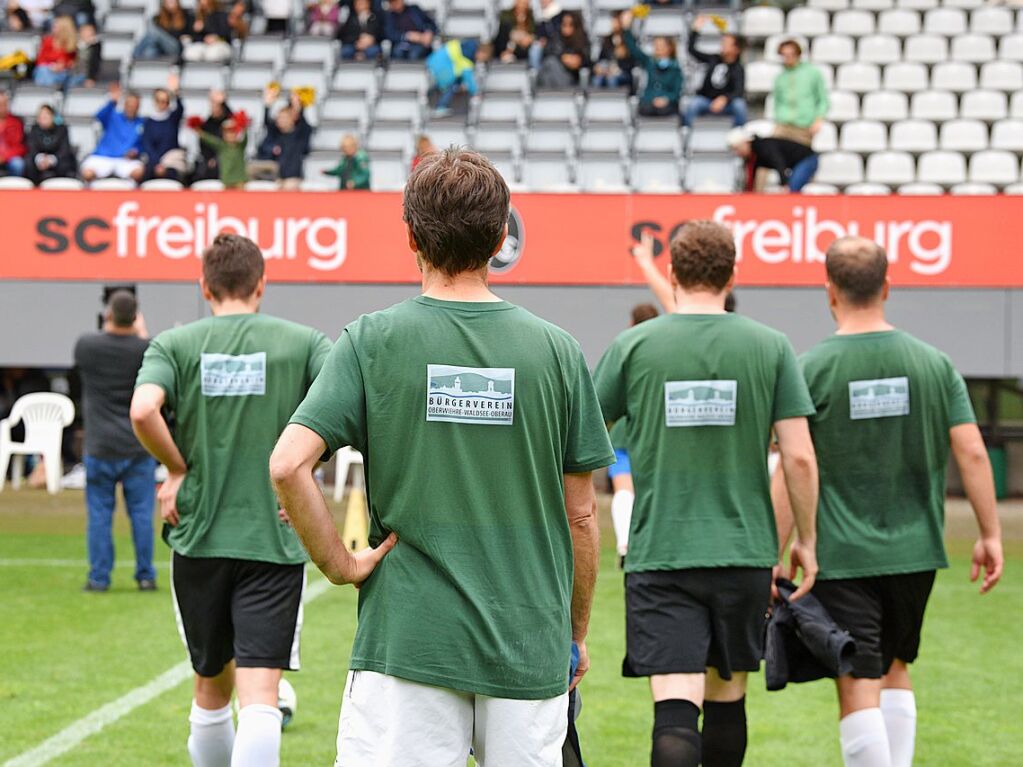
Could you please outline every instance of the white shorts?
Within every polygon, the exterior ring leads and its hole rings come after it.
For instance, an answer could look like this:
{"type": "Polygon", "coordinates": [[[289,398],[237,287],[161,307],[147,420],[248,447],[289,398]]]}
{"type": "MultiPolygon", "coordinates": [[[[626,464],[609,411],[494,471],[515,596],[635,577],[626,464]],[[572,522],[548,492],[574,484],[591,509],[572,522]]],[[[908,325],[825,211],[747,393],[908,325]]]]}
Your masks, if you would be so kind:
{"type": "Polygon", "coordinates": [[[350,671],[346,682],[340,716],[335,767],[464,767],[472,747],[478,767],[561,767],[563,746],[567,732],[568,693],[546,700],[518,700],[488,697],[418,683],[370,671],[350,671]]]}
{"type": "Polygon", "coordinates": [[[81,172],[89,170],[95,173],[97,178],[105,178],[113,176],[118,178],[127,179],[131,177],[132,171],[143,168],[141,161],[135,159],[108,157],[93,154],[85,158],[81,165],[81,172]]]}

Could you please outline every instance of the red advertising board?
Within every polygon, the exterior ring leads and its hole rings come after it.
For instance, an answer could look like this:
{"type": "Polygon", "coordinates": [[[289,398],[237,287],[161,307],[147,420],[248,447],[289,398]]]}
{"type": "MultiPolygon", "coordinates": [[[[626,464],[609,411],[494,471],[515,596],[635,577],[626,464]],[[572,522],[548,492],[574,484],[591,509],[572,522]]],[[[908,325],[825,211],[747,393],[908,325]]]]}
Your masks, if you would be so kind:
{"type": "MultiPolygon", "coordinates": [[[[857,233],[879,241],[888,251],[895,285],[942,287],[1023,287],[1023,260],[1014,250],[1023,239],[1023,199],[1012,197],[814,197],[791,195],[588,195],[514,194],[509,242],[495,263],[495,283],[543,285],[625,285],[643,282],[629,252],[644,229],[654,233],[662,264],[672,232],[686,221],[700,218],[721,221],[736,232],[740,284],[754,286],[805,286],[823,282],[823,252],[836,236],[857,233]]],[[[406,283],[419,281],[414,259],[406,244],[399,193],[115,192],[0,191],[4,243],[0,251],[0,280],[190,281],[198,277],[200,252],[220,230],[244,233],[264,248],[270,281],[321,283],[406,283]]]]}

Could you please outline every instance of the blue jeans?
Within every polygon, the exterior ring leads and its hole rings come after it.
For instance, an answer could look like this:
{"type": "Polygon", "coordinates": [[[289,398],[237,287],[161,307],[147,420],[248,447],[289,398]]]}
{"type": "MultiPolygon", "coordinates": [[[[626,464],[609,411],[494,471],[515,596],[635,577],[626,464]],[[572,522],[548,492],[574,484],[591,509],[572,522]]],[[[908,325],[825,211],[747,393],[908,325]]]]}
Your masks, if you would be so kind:
{"type": "Polygon", "coordinates": [[[420,44],[403,41],[391,47],[390,55],[391,59],[406,60],[417,60],[424,59],[430,54],[430,49],[420,44]]]}
{"type": "Polygon", "coordinates": [[[33,72],[33,78],[35,83],[41,86],[66,88],[81,85],[85,79],[84,75],[79,74],[72,71],[64,70],[55,70],[45,66],[36,66],[33,72]]]}
{"type": "Polygon", "coordinates": [[[8,159],[6,166],[7,174],[13,176],[24,176],[25,164],[25,157],[15,156],[8,159]]]}
{"type": "MultiPolygon", "coordinates": [[[[355,59],[356,55],[359,51],[354,44],[343,44],[341,50],[341,58],[346,61],[355,59]]],[[[371,45],[362,51],[365,60],[374,60],[379,57],[381,49],[379,45],[371,45]]]]}
{"type": "Polygon", "coordinates": [[[811,181],[817,170],[818,166],[818,155],[815,154],[805,158],[794,166],[790,174],[788,185],[790,192],[799,192],[805,185],[811,181]]]}
{"type": "Polygon", "coordinates": [[[154,59],[164,57],[180,57],[182,48],[180,42],[176,37],[153,23],[134,49],[134,59],[154,59]]]}
{"type": "Polygon", "coordinates": [[[105,459],[86,455],[84,460],[86,471],[87,539],[90,567],[89,580],[100,585],[108,586],[114,562],[114,547],[112,529],[117,483],[121,484],[131,526],[136,558],[135,580],[155,580],[156,574],[153,564],[153,516],[155,504],[155,460],[148,456],[131,459],[105,459]]]}
{"type": "MultiPolygon", "coordinates": [[[[731,99],[719,114],[733,117],[733,126],[737,127],[746,124],[748,117],[748,108],[744,99],[731,99]]],[[[685,110],[684,125],[691,127],[696,117],[710,113],[711,100],[702,96],[694,96],[685,110]]]]}

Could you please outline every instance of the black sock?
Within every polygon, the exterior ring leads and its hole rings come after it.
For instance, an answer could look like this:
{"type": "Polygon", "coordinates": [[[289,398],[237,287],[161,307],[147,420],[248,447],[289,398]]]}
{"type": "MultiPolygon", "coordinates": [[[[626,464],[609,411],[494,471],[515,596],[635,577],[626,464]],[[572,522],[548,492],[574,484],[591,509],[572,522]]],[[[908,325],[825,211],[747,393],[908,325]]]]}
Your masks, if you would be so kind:
{"type": "Polygon", "coordinates": [[[702,738],[704,767],[740,767],[743,762],[747,744],[747,724],[745,706],[745,697],[733,702],[722,702],[704,701],[702,738]]]}
{"type": "Polygon", "coordinates": [[[698,729],[699,707],[690,701],[679,698],[655,702],[655,716],[651,757],[651,767],[699,767],[701,756],[701,743],[698,729]]]}

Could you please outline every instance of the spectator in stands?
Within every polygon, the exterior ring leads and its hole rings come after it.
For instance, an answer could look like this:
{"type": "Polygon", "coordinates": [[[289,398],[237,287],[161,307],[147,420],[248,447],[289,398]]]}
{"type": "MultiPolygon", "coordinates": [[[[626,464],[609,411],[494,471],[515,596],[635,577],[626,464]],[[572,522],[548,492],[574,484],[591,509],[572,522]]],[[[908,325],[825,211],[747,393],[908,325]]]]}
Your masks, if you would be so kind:
{"type": "Polygon", "coordinates": [[[340,24],[341,8],[336,0],[321,0],[308,6],[306,13],[306,31],[308,35],[332,38],[337,37],[340,30],[340,24]]]}
{"type": "Polygon", "coordinates": [[[688,49],[690,57],[706,65],[703,81],[699,90],[687,107],[684,123],[691,127],[696,117],[707,114],[731,116],[735,128],[744,125],[747,120],[747,107],[745,99],[745,79],[744,68],[740,58],[745,46],[745,39],[739,35],[729,34],[722,35],[720,54],[705,54],[697,48],[700,31],[711,21],[708,17],[701,15],[696,18],[688,43],[688,49]]]}
{"type": "Polygon", "coordinates": [[[539,69],[542,64],[545,49],[549,41],[559,38],[561,26],[561,18],[564,12],[557,0],[540,0],[540,18],[536,23],[536,39],[530,49],[529,54],[529,63],[531,68],[539,69]]]}
{"type": "Polygon", "coordinates": [[[392,44],[390,55],[392,59],[424,59],[430,52],[437,27],[433,19],[417,5],[408,4],[403,0],[391,0],[384,19],[385,36],[392,44]]]}
{"type": "Polygon", "coordinates": [[[217,9],[216,0],[198,0],[194,18],[188,35],[182,37],[183,49],[182,57],[187,61],[201,61],[224,62],[230,59],[232,50],[230,44],[232,33],[227,14],[217,9]]]}
{"type": "Polygon", "coordinates": [[[746,161],[746,176],[745,191],[762,192],[766,184],[766,172],[770,170],[776,171],[785,185],[793,192],[798,192],[811,181],[818,167],[818,155],[806,144],[775,135],[767,138],[752,136],[739,127],[729,132],[727,139],[729,145],[737,155],[746,161]]]}
{"type": "MultiPolygon", "coordinates": [[[[218,136],[206,131],[205,127],[210,122],[202,123],[198,117],[189,118],[189,127],[199,131],[200,141],[204,151],[212,151],[216,158],[215,166],[218,170],[220,180],[226,189],[241,189],[248,179],[245,157],[247,138],[248,117],[243,110],[226,117],[219,126],[218,136]]],[[[228,109],[224,103],[223,108],[228,109]]]]}
{"type": "Polygon", "coordinates": [[[590,45],[579,13],[572,11],[560,14],[560,29],[558,35],[547,40],[543,52],[543,56],[537,78],[537,86],[549,88],[562,88],[575,87],[580,83],[580,71],[590,65],[590,45]]]}
{"type": "Polygon", "coordinates": [[[803,47],[795,40],[785,40],[778,46],[778,52],[782,59],[784,69],[776,77],[773,87],[774,118],[776,123],[775,136],[789,139],[810,146],[813,137],[819,131],[830,106],[827,88],[820,71],[812,65],[801,60],[803,47]]]}
{"type": "Polygon", "coordinates": [[[451,40],[441,47],[434,50],[427,58],[426,65],[434,87],[439,93],[434,114],[435,117],[444,117],[451,114],[450,104],[457,92],[463,88],[470,97],[475,95],[478,89],[475,77],[475,64],[477,60],[488,61],[491,48],[489,44],[481,45],[474,40],[451,40]]]}
{"type": "Polygon", "coordinates": [[[4,19],[4,31],[15,32],[24,32],[32,30],[32,23],[26,11],[15,2],[11,2],[7,6],[4,19]]]}
{"type": "Polygon", "coordinates": [[[526,61],[529,55],[529,51],[536,39],[536,26],[530,0],[514,0],[512,7],[500,14],[498,31],[493,43],[495,53],[503,63],[511,63],[517,61],[526,61]]]}
{"type": "Polygon", "coordinates": [[[274,119],[271,115],[271,108],[280,92],[274,88],[267,88],[264,94],[266,135],[257,150],[257,159],[265,163],[273,163],[276,167],[276,176],[282,189],[293,190],[299,188],[303,177],[303,163],[305,155],[309,152],[311,128],[304,117],[302,104],[298,96],[292,92],[288,105],[280,110],[274,119]]]}
{"type": "Polygon", "coordinates": [[[58,122],[53,108],[45,103],[38,109],[35,123],[27,134],[26,144],[27,150],[25,176],[37,185],[43,181],[52,178],[69,178],[75,175],[77,168],[75,152],[70,143],[66,126],[58,122]]]}
{"type": "Polygon", "coordinates": [[[121,96],[121,89],[119,83],[112,83],[109,89],[110,100],[96,115],[96,120],[102,125],[103,133],[93,153],[86,157],[81,166],[81,176],[87,183],[96,179],[113,176],[138,182],[142,180],[145,168],[140,160],[143,120],[139,115],[139,96],[130,90],[125,96],[123,111],[118,111],[117,106],[121,96]]]}
{"type": "Polygon", "coordinates": [[[351,11],[341,28],[338,35],[341,42],[341,55],[344,60],[373,60],[379,57],[381,52],[380,43],[384,33],[383,25],[369,0],[354,0],[351,11]]]}
{"type": "Polygon", "coordinates": [[[244,40],[248,35],[249,29],[247,0],[236,0],[227,15],[227,20],[228,26],[231,31],[232,38],[239,40],[244,40]]]}
{"type": "Polygon", "coordinates": [[[633,83],[632,70],[635,66],[635,62],[625,42],[621,20],[621,11],[612,15],[611,20],[611,32],[601,40],[601,47],[598,60],[593,67],[592,85],[599,88],[604,87],[612,88],[627,87],[632,88],[633,83]]]}
{"type": "Polygon", "coordinates": [[[260,6],[263,14],[267,21],[266,22],[265,32],[268,34],[282,34],[286,35],[288,31],[288,25],[291,9],[291,0],[261,0],[260,6]]]}
{"type": "Polygon", "coordinates": [[[78,54],[78,35],[74,20],[69,16],[59,16],[52,21],[52,33],[43,37],[36,60],[33,78],[37,85],[63,88],[81,84],[85,78],[76,74],[75,67],[78,54]]]}
{"type": "MultiPolygon", "coordinates": [[[[200,131],[200,138],[205,134],[215,139],[222,139],[222,125],[234,114],[227,103],[225,94],[222,90],[211,89],[209,99],[209,114],[204,121],[194,122],[200,118],[189,118],[189,126],[200,131]]],[[[192,181],[220,178],[220,173],[216,145],[200,140],[200,159],[196,164],[192,177],[192,181]]],[[[244,160],[242,166],[244,184],[244,160]]]]}
{"type": "Polygon", "coordinates": [[[351,190],[370,190],[370,171],[368,154],[360,148],[357,137],[348,133],[342,138],[341,149],[342,155],[337,166],[331,169],[323,171],[324,175],[333,176],[339,178],[339,187],[340,191],[351,190]]]}
{"type": "Polygon", "coordinates": [[[73,75],[73,79],[86,87],[94,87],[100,75],[102,64],[102,43],[94,24],[84,24],[79,28],[78,41],[78,54],[73,75]]]}
{"type": "Polygon", "coordinates": [[[425,156],[437,151],[437,147],[433,143],[427,135],[423,134],[418,137],[416,143],[416,147],[410,170],[414,171],[425,156]]]}
{"type": "Polygon", "coordinates": [[[96,23],[95,8],[92,0],[58,0],[54,13],[55,16],[67,15],[73,18],[79,30],[86,25],[91,25],[95,27],[96,23]]]}
{"type": "Polygon", "coordinates": [[[639,113],[644,116],[673,116],[678,115],[683,82],[683,75],[677,59],[676,42],[670,37],[655,37],[653,43],[653,56],[646,54],[639,46],[631,30],[633,16],[629,10],[622,14],[623,37],[630,52],[639,64],[646,69],[647,79],[639,100],[639,113]]]}
{"type": "Polygon", "coordinates": [[[24,171],[26,149],[24,141],[24,127],[20,118],[10,113],[9,109],[10,101],[9,94],[5,91],[0,91],[0,175],[22,176],[24,171]]]}
{"type": "Polygon", "coordinates": [[[25,11],[30,20],[32,28],[39,30],[43,30],[47,28],[52,18],[52,14],[54,5],[54,0],[16,0],[16,5],[25,11]]]}
{"type": "Polygon", "coordinates": [[[161,0],[159,12],[151,21],[146,33],[135,47],[134,58],[145,60],[165,57],[180,58],[182,51],[182,39],[190,34],[194,21],[190,13],[181,7],[180,0],[161,0]]]}
{"type": "Polygon", "coordinates": [[[178,141],[179,130],[184,111],[183,105],[178,96],[179,79],[173,74],[168,77],[168,87],[157,89],[153,93],[154,113],[145,118],[142,137],[142,160],[146,165],[146,179],[161,178],[177,180],[184,178],[187,168],[186,156],[178,141]]]}

